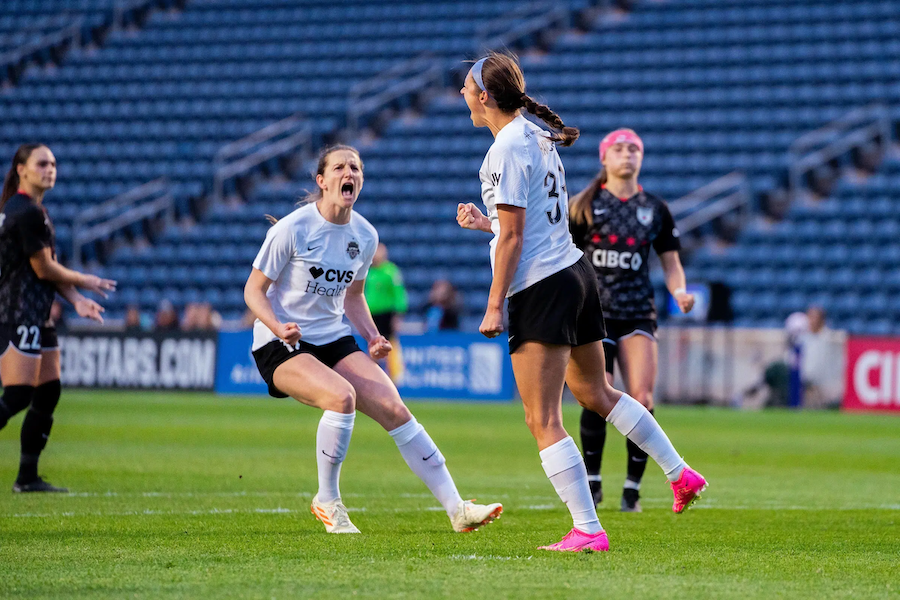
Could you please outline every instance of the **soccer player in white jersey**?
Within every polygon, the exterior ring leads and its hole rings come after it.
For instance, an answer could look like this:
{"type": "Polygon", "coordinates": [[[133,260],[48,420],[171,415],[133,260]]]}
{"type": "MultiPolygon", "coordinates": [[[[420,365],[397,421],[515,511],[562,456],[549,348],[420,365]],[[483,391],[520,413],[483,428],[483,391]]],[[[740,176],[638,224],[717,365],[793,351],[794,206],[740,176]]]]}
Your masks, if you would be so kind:
{"type": "Polygon", "coordinates": [[[578,129],[566,127],[558,115],[526,95],[524,77],[514,56],[493,53],[473,64],[461,90],[476,127],[488,127],[496,139],[486,156],[480,172],[486,216],[472,203],[458,205],[457,221],[461,227],[492,233],[491,254],[493,277],[487,309],[479,331],[490,338],[504,332],[503,302],[509,298],[509,345],[515,378],[524,404],[526,422],[536,440],[545,472],[573,519],[573,529],[560,541],[540,549],[556,551],[609,550],[608,538],[597,517],[581,453],[562,425],[561,397],[565,381],[581,405],[601,415],[660,464],[675,492],[674,512],[682,512],[706,486],[706,479],[685,464],[651,414],[635,399],[612,388],[606,379],[602,340],[605,335],[597,281],[590,262],[574,244],[568,228],[566,174],[554,144],[571,145],[579,135],[578,129]],[[524,118],[522,109],[537,116],[555,130],[551,134],[524,118]]]}
{"type": "Polygon", "coordinates": [[[324,411],[316,434],[316,456],[319,486],[310,508],[329,533],[360,533],[352,523],[340,498],[339,481],[340,467],[347,454],[357,409],[383,426],[393,438],[409,467],[428,487],[446,511],[456,532],[472,531],[500,516],[501,504],[480,505],[462,500],[439,449],[402,401],[395,386],[375,361],[391,352],[391,343],[377,331],[364,296],[364,282],[378,243],[378,233],[368,221],[352,210],[363,185],[363,164],[357,150],[348,146],[334,146],[321,152],[315,180],[319,189],[305,204],[272,226],[256,259],[245,289],[245,301],[258,320],[254,323],[252,351],[259,369],[273,397],[290,397],[324,411]],[[342,318],[345,314],[368,343],[368,354],[362,353],[342,318]]]}

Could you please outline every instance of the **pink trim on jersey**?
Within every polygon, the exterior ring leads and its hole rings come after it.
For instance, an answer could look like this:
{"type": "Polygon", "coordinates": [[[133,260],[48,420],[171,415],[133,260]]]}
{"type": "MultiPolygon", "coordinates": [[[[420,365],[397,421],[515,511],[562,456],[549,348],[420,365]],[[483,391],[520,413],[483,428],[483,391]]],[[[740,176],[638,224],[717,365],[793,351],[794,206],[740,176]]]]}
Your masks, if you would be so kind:
{"type": "MultiPolygon", "coordinates": [[[[619,197],[619,199],[622,203],[626,202],[631,198],[625,197],[619,197]]],[[[639,184],[638,185],[638,193],[639,193],[643,191],[643,187],[639,184]]],[[[602,184],[600,189],[606,189],[606,184],[602,184]]]]}

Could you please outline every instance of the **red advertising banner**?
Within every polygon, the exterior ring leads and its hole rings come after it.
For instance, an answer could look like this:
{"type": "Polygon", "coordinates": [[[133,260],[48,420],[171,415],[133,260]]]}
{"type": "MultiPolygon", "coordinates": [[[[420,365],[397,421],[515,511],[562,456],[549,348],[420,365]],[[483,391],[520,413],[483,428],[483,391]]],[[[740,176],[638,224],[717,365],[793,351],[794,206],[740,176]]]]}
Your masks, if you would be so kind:
{"type": "Polygon", "coordinates": [[[847,365],[846,390],[842,408],[846,410],[859,411],[900,411],[900,338],[852,337],[847,342],[847,365]]]}

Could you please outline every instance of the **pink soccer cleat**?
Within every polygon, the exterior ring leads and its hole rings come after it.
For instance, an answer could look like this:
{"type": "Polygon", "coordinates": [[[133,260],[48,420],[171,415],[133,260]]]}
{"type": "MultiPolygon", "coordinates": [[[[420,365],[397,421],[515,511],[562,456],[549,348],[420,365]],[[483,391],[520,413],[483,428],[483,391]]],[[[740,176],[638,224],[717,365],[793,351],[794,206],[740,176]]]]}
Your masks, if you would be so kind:
{"type": "Polygon", "coordinates": [[[681,513],[685,510],[696,500],[700,497],[700,493],[706,489],[708,485],[704,477],[696,471],[689,467],[685,467],[679,479],[674,482],[670,482],[674,495],[673,512],[677,513],[681,513]]]}
{"type": "Polygon", "coordinates": [[[586,533],[574,528],[560,541],[551,545],[538,547],[538,549],[552,551],[579,552],[584,551],[588,552],[595,551],[609,551],[609,542],[605,530],[595,534],[586,533]]]}

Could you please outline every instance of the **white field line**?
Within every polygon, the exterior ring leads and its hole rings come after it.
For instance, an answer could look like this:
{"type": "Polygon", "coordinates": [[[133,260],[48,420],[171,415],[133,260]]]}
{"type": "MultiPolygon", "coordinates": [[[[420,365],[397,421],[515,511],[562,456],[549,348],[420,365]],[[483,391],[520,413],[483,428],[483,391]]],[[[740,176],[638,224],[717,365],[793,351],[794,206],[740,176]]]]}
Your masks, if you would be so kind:
{"type": "MultiPolygon", "coordinates": [[[[26,513],[0,514],[0,518],[55,518],[78,517],[161,516],[231,515],[236,514],[304,514],[308,512],[306,508],[292,508],[276,507],[247,509],[237,508],[214,508],[199,510],[168,510],[150,509],[123,511],[89,511],[83,512],[69,511],[45,513],[26,513]]],[[[748,505],[716,506],[696,505],[689,510],[757,510],[802,511],[836,510],[840,511],[863,510],[900,510],[900,504],[879,504],[873,505],[823,508],[785,504],[753,506],[748,505]]],[[[442,512],[442,508],[438,506],[398,508],[370,508],[364,507],[347,507],[350,513],[368,512],[374,513],[442,512]]],[[[512,511],[523,510],[537,511],[562,509],[561,504],[542,504],[513,507],[512,511]]]]}

